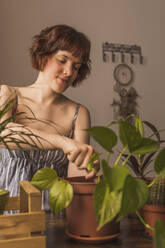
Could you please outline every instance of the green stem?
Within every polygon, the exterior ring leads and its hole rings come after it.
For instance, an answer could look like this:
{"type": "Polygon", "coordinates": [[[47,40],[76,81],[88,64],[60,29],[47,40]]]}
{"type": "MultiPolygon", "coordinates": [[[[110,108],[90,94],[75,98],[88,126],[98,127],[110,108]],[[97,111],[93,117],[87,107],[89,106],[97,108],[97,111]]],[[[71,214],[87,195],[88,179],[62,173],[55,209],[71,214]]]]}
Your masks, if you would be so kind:
{"type": "Polygon", "coordinates": [[[110,152],[107,153],[106,162],[109,163],[110,153],[110,152]]]}
{"type": "MultiPolygon", "coordinates": [[[[118,157],[115,162],[114,166],[117,166],[124,152],[127,150],[128,146],[125,146],[121,152],[120,153],[118,157]]],[[[124,162],[125,162],[125,161],[124,160],[124,162]]]]}
{"type": "Polygon", "coordinates": [[[156,176],[153,181],[148,185],[149,188],[152,187],[153,183],[154,185],[158,179],[156,176]]]}
{"type": "Polygon", "coordinates": [[[150,226],[150,225],[146,223],[140,214],[138,210],[137,209],[136,213],[139,219],[144,226],[154,232],[154,228],[150,226]]]}
{"type": "Polygon", "coordinates": [[[125,166],[127,162],[131,156],[133,154],[129,154],[122,164],[122,166],[125,166]]]}
{"type": "MultiPolygon", "coordinates": [[[[157,133],[164,132],[165,130],[165,129],[161,129],[156,132],[157,133]]],[[[150,135],[149,138],[150,138],[156,134],[154,133],[150,135]]]]}

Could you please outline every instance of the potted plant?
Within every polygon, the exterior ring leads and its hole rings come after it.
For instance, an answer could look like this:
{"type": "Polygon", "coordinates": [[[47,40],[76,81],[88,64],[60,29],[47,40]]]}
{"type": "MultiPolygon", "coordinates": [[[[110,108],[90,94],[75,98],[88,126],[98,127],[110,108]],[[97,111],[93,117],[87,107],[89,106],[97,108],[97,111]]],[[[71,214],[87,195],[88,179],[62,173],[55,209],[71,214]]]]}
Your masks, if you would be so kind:
{"type": "MultiPolygon", "coordinates": [[[[156,155],[160,151],[161,147],[161,144],[165,142],[161,138],[161,132],[165,130],[158,130],[156,126],[151,123],[147,121],[143,121],[140,125],[141,126],[139,130],[141,132],[141,136],[145,137],[145,133],[146,131],[150,131],[151,132],[147,132],[149,137],[153,137],[157,140],[160,145],[156,151],[152,151],[142,155],[140,154],[132,154],[129,158],[127,162],[128,167],[132,170],[137,177],[142,179],[146,181],[149,186],[149,197],[147,203],[142,207],[141,211],[145,221],[151,226],[154,226],[156,220],[160,218],[161,219],[165,222],[165,178],[159,175],[154,178],[150,177],[146,176],[151,172],[153,172],[153,163],[156,155]],[[146,127],[150,130],[146,130],[145,128],[146,127]],[[154,179],[154,183],[152,183],[153,179],[154,179]]],[[[154,232],[150,229],[146,228],[146,234],[152,237],[154,232]]],[[[136,124],[138,128],[138,125],[139,120],[137,117],[136,119],[136,124]]],[[[126,158],[128,154],[123,154],[123,157],[126,158]]]]}
{"type": "MultiPolygon", "coordinates": [[[[152,182],[153,178],[148,176],[149,173],[154,172],[153,165],[154,160],[157,153],[160,151],[162,143],[165,141],[161,139],[161,132],[165,130],[159,130],[156,126],[151,123],[147,121],[143,121],[140,128],[141,136],[146,137],[146,131],[148,135],[148,137],[153,137],[158,141],[160,145],[158,149],[156,151],[152,152],[152,151],[142,155],[140,154],[132,154],[129,158],[127,162],[128,167],[133,171],[134,175],[144,180],[149,184],[152,182]]],[[[155,178],[157,179],[153,185],[154,186],[149,187],[149,198],[147,202],[143,208],[141,210],[145,220],[152,226],[153,226],[156,220],[156,219],[160,218],[164,220],[165,223],[165,178],[164,178],[160,176],[155,178]]],[[[146,228],[146,234],[149,234],[151,237],[153,234],[152,230],[146,228]]],[[[138,128],[138,125],[139,120],[137,117],[136,120],[136,124],[138,128]]],[[[123,158],[127,158],[127,154],[123,154],[123,158]]],[[[133,215],[128,215],[131,216],[136,216],[136,214],[131,214],[133,215]]]]}
{"type": "MultiPolygon", "coordinates": [[[[34,148],[32,149],[36,149],[38,148],[37,141],[42,146],[41,138],[38,136],[34,134],[29,130],[25,128],[24,127],[24,131],[14,130],[10,128],[10,122],[14,120],[16,117],[30,119],[24,115],[26,113],[22,112],[18,112],[20,113],[13,112],[13,116],[7,117],[8,112],[12,110],[13,109],[13,105],[15,101],[15,93],[11,93],[11,94],[8,98],[0,107],[0,133],[2,134],[0,137],[0,141],[2,145],[10,151],[9,144],[13,142],[18,149],[23,149],[25,144],[28,146],[34,148]],[[17,135],[17,138],[14,137],[14,135],[17,135]]],[[[1,188],[3,189],[0,189],[0,214],[3,214],[3,211],[7,202],[9,195],[9,191],[6,189],[1,188]]],[[[36,120],[35,116],[31,117],[33,118],[29,118],[32,120],[36,120]]],[[[0,155],[0,160],[1,158],[1,153],[0,155]]]]}
{"type": "MultiPolygon", "coordinates": [[[[142,208],[142,214],[144,219],[150,226],[154,226],[154,223],[155,225],[157,219],[161,219],[165,224],[165,178],[161,176],[155,178],[155,181],[153,185],[150,182],[149,187],[149,197],[147,202],[142,208]]],[[[146,234],[150,236],[148,237],[152,237],[153,235],[153,230],[151,229],[147,229],[146,227],[146,234]]]]}
{"type": "MultiPolygon", "coordinates": [[[[155,159],[154,169],[156,174],[152,182],[148,185],[145,180],[133,177],[126,165],[132,155],[145,156],[143,155],[155,152],[160,148],[160,142],[151,138],[152,137],[146,138],[142,135],[143,127],[142,121],[136,117],[136,125],[120,120],[112,123],[106,127],[104,126],[96,126],[87,130],[92,137],[108,152],[106,159],[101,160],[102,176],[98,178],[93,195],[94,195],[94,205],[97,222],[97,229],[99,230],[108,223],[112,221],[120,221],[123,217],[135,212],[145,227],[153,231],[155,247],[163,248],[165,245],[165,225],[161,219],[156,221],[153,226],[150,226],[139,213],[139,209],[147,203],[149,196],[149,188],[156,183],[158,177],[165,177],[165,148],[162,148],[155,159]],[[110,164],[109,160],[114,148],[119,141],[122,145],[122,149],[114,164],[110,164]],[[119,130],[118,134],[112,129],[116,124],[119,130]],[[123,162],[122,156],[128,151],[123,162]]],[[[68,180],[58,178],[56,172],[52,172],[51,169],[44,169],[37,172],[33,178],[32,183],[34,185],[41,189],[50,189],[50,205],[53,211],[58,211],[69,205],[72,200],[73,194],[73,189],[68,180]]],[[[94,169],[92,166],[93,157],[89,164],[89,169],[94,169]]],[[[79,216],[82,215],[80,211],[79,216]]]]}

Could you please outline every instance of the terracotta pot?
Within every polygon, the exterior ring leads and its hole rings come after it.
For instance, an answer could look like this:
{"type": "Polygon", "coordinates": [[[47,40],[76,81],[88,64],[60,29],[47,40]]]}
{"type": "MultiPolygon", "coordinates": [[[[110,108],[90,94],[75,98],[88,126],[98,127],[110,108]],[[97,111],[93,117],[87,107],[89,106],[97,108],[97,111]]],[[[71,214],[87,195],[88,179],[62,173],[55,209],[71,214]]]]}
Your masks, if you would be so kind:
{"type": "MultiPolygon", "coordinates": [[[[147,223],[151,226],[154,227],[155,223],[157,219],[162,219],[164,222],[164,226],[165,224],[165,206],[163,205],[152,205],[146,204],[143,208],[143,217],[146,223],[147,223]]],[[[153,232],[150,229],[146,228],[146,232],[149,236],[153,236],[153,232]]]]}
{"type": "Polygon", "coordinates": [[[8,191],[4,189],[0,189],[0,214],[3,214],[4,209],[9,197],[9,191],[8,191]]]}
{"type": "Polygon", "coordinates": [[[96,183],[92,180],[88,181],[83,177],[76,177],[72,178],[68,178],[69,182],[73,185],[74,195],[72,202],[66,210],[68,225],[67,235],[72,238],[83,242],[90,243],[102,243],[114,239],[118,237],[120,233],[120,224],[114,221],[107,224],[102,228],[98,231],[96,230],[97,226],[97,223],[94,209],[93,196],[94,191],[96,183]]]}

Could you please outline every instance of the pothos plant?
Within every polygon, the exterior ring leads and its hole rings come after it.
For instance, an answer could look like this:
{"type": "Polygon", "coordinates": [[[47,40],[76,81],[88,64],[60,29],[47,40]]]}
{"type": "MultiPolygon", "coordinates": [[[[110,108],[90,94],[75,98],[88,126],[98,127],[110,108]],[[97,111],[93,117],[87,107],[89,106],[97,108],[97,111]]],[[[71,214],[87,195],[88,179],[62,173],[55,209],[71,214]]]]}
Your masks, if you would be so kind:
{"type": "MultiPolygon", "coordinates": [[[[107,157],[101,160],[102,175],[99,179],[96,185],[94,195],[94,206],[99,229],[115,218],[119,222],[123,217],[135,212],[143,224],[154,232],[154,242],[156,248],[165,248],[165,227],[162,220],[157,220],[157,221],[154,227],[149,226],[140,215],[139,210],[147,201],[149,196],[149,189],[156,181],[159,176],[165,177],[165,148],[162,148],[157,155],[154,162],[154,166],[155,176],[149,185],[146,184],[145,180],[133,177],[126,165],[132,155],[138,155],[139,157],[158,150],[160,146],[160,141],[156,140],[151,137],[146,139],[143,134],[143,124],[141,119],[134,116],[136,120],[135,124],[131,124],[125,120],[121,120],[111,123],[107,126],[95,126],[86,130],[107,152],[107,157]],[[111,155],[114,151],[115,146],[120,143],[122,148],[115,162],[111,164],[110,159],[111,155]],[[118,126],[118,132],[114,131],[114,126],[118,126]],[[123,154],[127,154],[127,156],[123,159],[123,154]]],[[[47,168],[37,171],[32,180],[32,184],[36,186],[40,189],[50,189],[50,205],[53,211],[57,212],[68,206],[72,199],[73,195],[73,188],[67,180],[59,178],[54,170],[47,168]]],[[[100,154],[94,154],[88,166],[89,169],[92,169],[92,163],[100,154]]]]}
{"type": "MultiPolygon", "coordinates": [[[[152,172],[153,172],[152,166],[152,162],[153,162],[155,157],[159,150],[160,150],[161,146],[158,147],[160,148],[153,152],[153,151],[147,153],[142,155],[140,154],[132,154],[129,158],[127,162],[128,167],[134,172],[135,176],[136,176],[142,179],[146,179],[147,175],[152,172]]],[[[147,121],[143,121],[141,124],[140,132],[142,137],[153,137],[161,144],[165,142],[165,140],[161,139],[161,132],[165,131],[164,129],[160,130],[154,125],[151,123],[147,121]],[[146,131],[147,133],[148,136],[146,136],[146,131]]],[[[125,153],[121,156],[123,156],[123,160],[129,155],[125,153]]],[[[136,125],[138,125],[138,118],[136,121],[136,125]]]]}

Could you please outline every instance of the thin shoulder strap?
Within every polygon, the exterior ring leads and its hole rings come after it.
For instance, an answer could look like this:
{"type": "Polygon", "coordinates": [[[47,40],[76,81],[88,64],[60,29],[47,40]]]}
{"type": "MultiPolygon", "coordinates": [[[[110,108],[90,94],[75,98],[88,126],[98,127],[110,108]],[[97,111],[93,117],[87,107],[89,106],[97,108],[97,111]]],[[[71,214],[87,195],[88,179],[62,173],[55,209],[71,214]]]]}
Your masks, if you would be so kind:
{"type": "Polygon", "coordinates": [[[74,130],[76,122],[77,119],[80,106],[80,103],[78,103],[77,102],[76,109],[73,120],[72,125],[72,129],[74,130]]]}
{"type": "Polygon", "coordinates": [[[77,103],[75,112],[74,117],[72,123],[72,129],[70,137],[72,137],[74,132],[76,121],[77,119],[80,106],[81,106],[80,103],[77,103]]]}
{"type": "Polygon", "coordinates": [[[14,88],[16,99],[16,107],[18,104],[18,97],[16,89],[14,88]]]}

